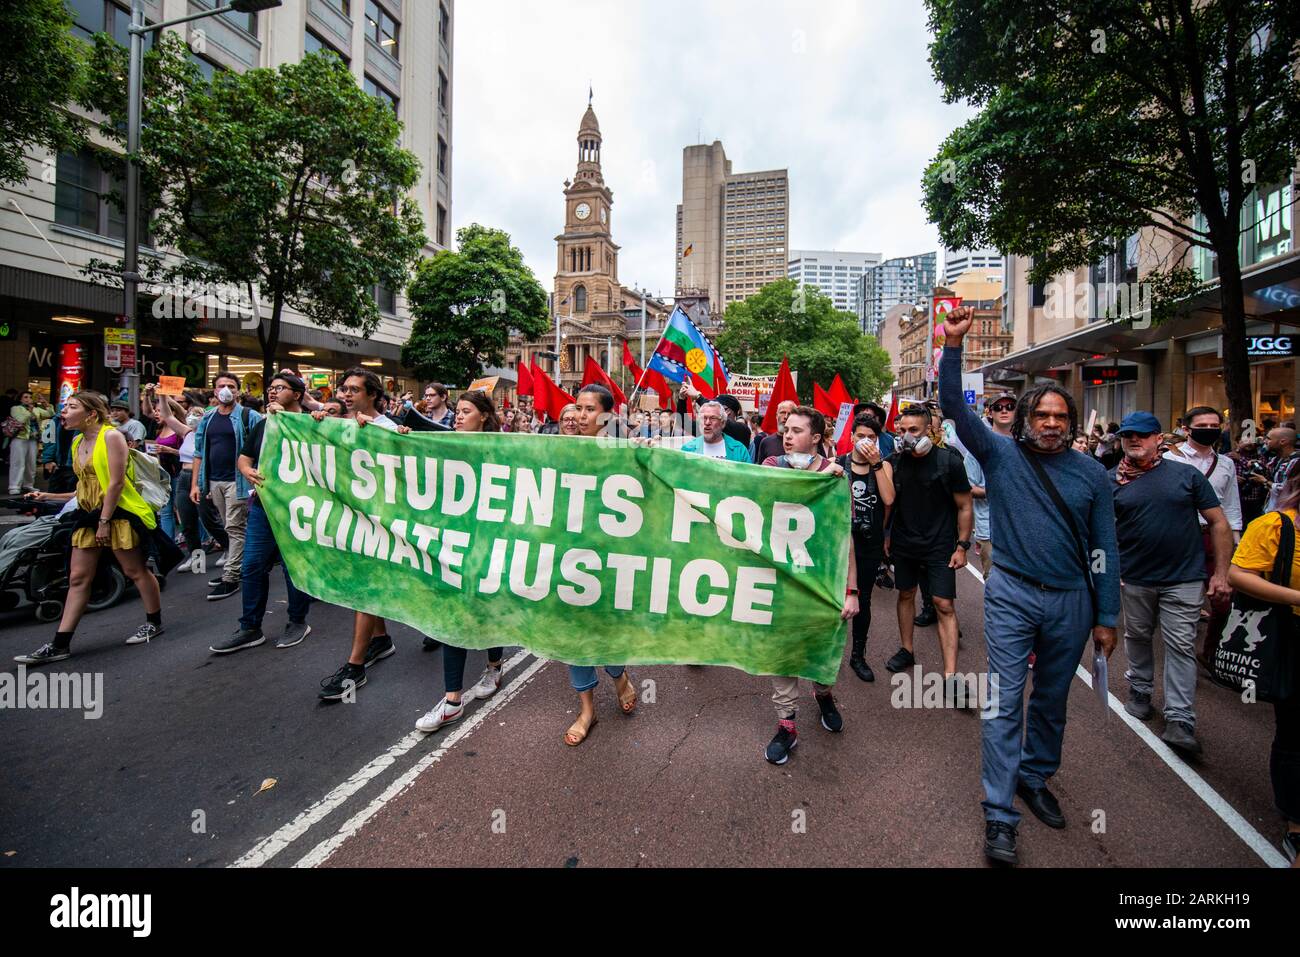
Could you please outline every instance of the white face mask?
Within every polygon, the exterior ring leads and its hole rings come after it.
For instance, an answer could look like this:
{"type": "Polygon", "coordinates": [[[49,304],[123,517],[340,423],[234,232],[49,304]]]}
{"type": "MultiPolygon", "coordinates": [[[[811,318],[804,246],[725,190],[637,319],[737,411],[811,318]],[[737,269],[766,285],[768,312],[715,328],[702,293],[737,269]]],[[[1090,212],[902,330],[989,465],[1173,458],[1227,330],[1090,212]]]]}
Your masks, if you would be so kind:
{"type": "Polygon", "coordinates": [[[234,390],[227,386],[219,389],[217,393],[217,397],[222,404],[231,404],[235,397],[234,390]]]}
{"type": "Polygon", "coordinates": [[[203,413],[199,411],[192,411],[187,417],[187,424],[194,425],[202,419],[203,413]]]}
{"type": "Polygon", "coordinates": [[[795,469],[807,469],[811,464],[814,456],[810,453],[787,453],[787,460],[795,469]]]}

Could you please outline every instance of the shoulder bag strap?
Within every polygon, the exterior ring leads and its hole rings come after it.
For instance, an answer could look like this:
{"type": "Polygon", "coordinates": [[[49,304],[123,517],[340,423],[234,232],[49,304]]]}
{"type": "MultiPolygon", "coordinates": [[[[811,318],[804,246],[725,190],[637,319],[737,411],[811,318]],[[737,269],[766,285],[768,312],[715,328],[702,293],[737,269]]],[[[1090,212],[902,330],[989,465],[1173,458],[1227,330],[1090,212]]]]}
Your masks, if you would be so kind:
{"type": "Polygon", "coordinates": [[[1021,454],[1031,466],[1043,488],[1061,515],[1075,542],[1077,556],[1081,563],[1084,576],[1090,594],[1095,597],[1095,586],[1093,582],[1086,547],[1073,515],[1041,463],[1035,456],[1025,451],[1021,443],[1017,441],[1016,445],[1021,454]]]}
{"type": "Polygon", "coordinates": [[[1296,537],[1295,527],[1290,517],[1284,512],[1279,509],[1280,529],[1280,538],[1278,551],[1275,561],[1271,582],[1286,587],[1291,587],[1291,573],[1294,556],[1296,537]]]}

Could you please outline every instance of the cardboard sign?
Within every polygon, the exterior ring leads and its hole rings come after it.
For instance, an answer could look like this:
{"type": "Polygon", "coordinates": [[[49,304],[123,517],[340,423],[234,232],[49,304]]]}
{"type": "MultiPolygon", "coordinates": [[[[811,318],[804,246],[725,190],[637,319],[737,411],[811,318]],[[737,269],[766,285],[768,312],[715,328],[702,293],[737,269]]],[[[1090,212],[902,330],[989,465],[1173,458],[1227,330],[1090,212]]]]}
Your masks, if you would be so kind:
{"type": "Polygon", "coordinates": [[[649,412],[654,412],[658,410],[660,401],[658,395],[652,392],[647,393],[643,391],[638,398],[638,406],[642,411],[649,412]]]}
{"type": "Polygon", "coordinates": [[[185,390],[186,380],[185,376],[160,376],[155,392],[160,395],[171,396],[182,396],[185,390]]]}
{"type": "Polygon", "coordinates": [[[465,391],[482,391],[489,395],[494,391],[499,380],[499,376],[492,376],[474,380],[465,391]]]}

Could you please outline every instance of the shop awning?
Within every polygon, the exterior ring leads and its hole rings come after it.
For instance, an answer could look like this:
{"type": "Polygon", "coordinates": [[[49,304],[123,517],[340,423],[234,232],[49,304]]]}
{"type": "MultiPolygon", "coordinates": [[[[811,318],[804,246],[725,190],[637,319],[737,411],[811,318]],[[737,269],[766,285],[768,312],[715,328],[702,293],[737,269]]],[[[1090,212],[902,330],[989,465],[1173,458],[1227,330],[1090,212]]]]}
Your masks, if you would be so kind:
{"type": "MultiPolygon", "coordinates": [[[[1144,329],[1134,328],[1128,319],[1115,319],[1095,322],[1052,340],[1006,356],[982,366],[980,370],[995,381],[1013,375],[1045,370],[1074,363],[1094,355],[1135,350],[1152,343],[1195,336],[1222,327],[1218,281],[1191,297],[1184,306],[1185,314],[1163,324],[1144,329]]],[[[1293,256],[1279,262],[1262,264],[1243,275],[1247,318],[1288,324],[1300,322],[1300,256],[1293,256]]]]}

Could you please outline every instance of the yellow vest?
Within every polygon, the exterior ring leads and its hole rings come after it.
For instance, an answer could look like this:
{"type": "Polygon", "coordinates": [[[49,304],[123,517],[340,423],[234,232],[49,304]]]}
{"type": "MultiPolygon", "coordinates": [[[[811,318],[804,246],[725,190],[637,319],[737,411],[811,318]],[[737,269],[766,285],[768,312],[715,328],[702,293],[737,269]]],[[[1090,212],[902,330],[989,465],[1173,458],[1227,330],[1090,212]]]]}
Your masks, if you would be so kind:
{"type": "MultiPolygon", "coordinates": [[[[156,528],[156,519],[152,509],[139,494],[133,483],[133,468],[129,449],[123,488],[118,500],[117,506],[138,517],[148,529],[156,528]]],[[[116,427],[105,422],[97,435],[95,447],[92,453],[92,464],[102,491],[106,496],[110,481],[105,436],[107,431],[116,427]]],[[[77,461],[78,449],[83,437],[80,433],[74,440],[72,446],[72,460],[77,461]]]]}

